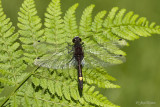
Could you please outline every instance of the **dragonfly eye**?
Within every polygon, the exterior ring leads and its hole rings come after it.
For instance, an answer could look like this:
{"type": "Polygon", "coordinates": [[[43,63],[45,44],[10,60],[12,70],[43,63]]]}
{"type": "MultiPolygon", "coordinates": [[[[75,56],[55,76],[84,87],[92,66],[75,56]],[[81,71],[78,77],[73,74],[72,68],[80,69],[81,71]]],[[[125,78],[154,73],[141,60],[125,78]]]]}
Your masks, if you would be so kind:
{"type": "Polygon", "coordinates": [[[39,42],[40,42],[40,40],[36,41],[39,42]]]}
{"type": "Polygon", "coordinates": [[[81,38],[79,38],[79,42],[81,42],[81,38]]]}
{"type": "Polygon", "coordinates": [[[81,37],[80,39],[77,35],[76,37],[74,37],[72,41],[73,43],[80,42],[81,42],[81,37]]]}
{"type": "Polygon", "coordinates": [[[74,44],[76,40],[74,37],[72,41],[74,44]]]}
{"type": "Polygon", "coordinates": [[[119,41],[123,40],[121,39],[123,38],[119,39],[119,41]]]}

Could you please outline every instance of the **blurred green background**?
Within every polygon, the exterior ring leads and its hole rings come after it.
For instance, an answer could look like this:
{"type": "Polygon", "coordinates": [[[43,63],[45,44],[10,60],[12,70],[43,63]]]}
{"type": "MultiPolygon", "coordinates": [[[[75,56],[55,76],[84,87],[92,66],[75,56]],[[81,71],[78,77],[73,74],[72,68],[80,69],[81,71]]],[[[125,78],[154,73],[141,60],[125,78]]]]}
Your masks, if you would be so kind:
{"type": "MultiPolygon", "coordinates": [[[[121,106],[122,107],[160,107],[160,91],[159,93],[160,85],[160,35],[154,35],[151,37],[146,37],[148,38],[141,37],[140,39],[130,42],[130,46],[128,47],[124,47],[123,50],[127,52],[126,61],[124,64],[113,66],[109,68],[108,67],[109,74],[116,78],[117,80],[116,84],[120,85],[122,87],[119,89],[111,89],[103,90],[103,93],[107,96],[109,100],[116,104],[121,106]]],[[[155,22],[160,25],[160,0],[62,0],[62,11],[64,12],[73,4],[78,2],[80,5],[76,13],[78,21],[79,21],[81,15],[84,8],[90,4],[95,4],[96,6],[94,9],[93,15],[95,15],[98,11],[105,10],[110,11],[111,8],[117,6],[120,8],[126,8],[128,12],[129,11],[134,11],[134,13],[138,14],[141,16],[147,17],[147,19],[151,22],[155,22]]],[[[11,18],[11,20],[16,27],[17,19],[17,14],[21,5],[23,1],[24,0],[2,0],[2,4],[5,12],[7,15],[7,17],[11,18]]],[[[38,14],[42,19],[43,22],[44,20],[44,13],[46,10],[47,5],[49,4],[50,0],[35,0],[36,6],[38,10],[38,14]]]]}

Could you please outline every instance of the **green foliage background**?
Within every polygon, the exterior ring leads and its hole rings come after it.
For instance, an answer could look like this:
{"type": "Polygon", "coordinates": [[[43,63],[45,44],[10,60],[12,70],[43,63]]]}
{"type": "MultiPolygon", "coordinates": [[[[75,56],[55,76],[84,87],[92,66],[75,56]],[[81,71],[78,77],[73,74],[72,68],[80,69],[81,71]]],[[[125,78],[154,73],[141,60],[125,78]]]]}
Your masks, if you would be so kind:
{"type": "MultiPolygon", "coordinates": [[[[110,67],[108,71],[111,71],[108,73],[116,78],[117,78],[118,84],[122,87],[119,89],[109,89],[105,91],[104,92],[110,101],[114,102],[114,103],[123,107],[159,107],[160,105],[160,95],[159,91],[160,87],[159,83],[160,79],[159,77],[160,75],[160,65],[159,67],[160,59],[160,36],[158,35],[154,35],[151,37],[143,38],[143,37],[133,42],[130,42],[130,47],[125,47],[124,50],[126,51],[127,55],[127,62],[123,64],[116,66],[110,67]],[[148,101],[157,103],[152,105],[150,104],[139,105],[135,103],[138,102],[142,102],[140,101],[144,102],[148,101]]],[[[128,12],[129,10],[133,11],[141,16],[145,16],[150,22],[155,21],[159,26],[160,22],[160,10],[159,6],[160,2],[159,0],[150,1],[152,0],[62,0],[62,11],[64,11],[73,4],[77,2],[79,2],[81,8],[77,8],[77,17],[81,18],[80,17],[85,7],[92,3],[96,5],[95,10],[94,8],[93,14],[96,14],[98,11],[103,10],[109,10],[113,7],[117,6],[121,8],[126,8],[128,12]]],[[[16,27],[17,19],[17,13],[19,10],[19,6],[20,8],[23,1],[24,0],[2,0],[2,4],[4,8],[4,11],[11,20],[16,27]]],[[[35,0],[38,12],[38,14],[41,18],[43,21],[44,17],[44,13],[46,10],[47,5],[49,4],[50,0],[35,0]]]]}

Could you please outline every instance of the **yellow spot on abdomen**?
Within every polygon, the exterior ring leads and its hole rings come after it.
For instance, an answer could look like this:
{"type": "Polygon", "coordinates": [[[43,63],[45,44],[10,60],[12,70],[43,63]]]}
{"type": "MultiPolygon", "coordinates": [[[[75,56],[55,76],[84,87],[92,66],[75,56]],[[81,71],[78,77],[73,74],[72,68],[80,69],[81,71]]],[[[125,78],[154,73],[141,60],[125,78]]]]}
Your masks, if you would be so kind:
{"type": "Polygon", "coordinates": [[[83,78],[84,77],[79,77],[79,80],[82,80],[83,78]]]}

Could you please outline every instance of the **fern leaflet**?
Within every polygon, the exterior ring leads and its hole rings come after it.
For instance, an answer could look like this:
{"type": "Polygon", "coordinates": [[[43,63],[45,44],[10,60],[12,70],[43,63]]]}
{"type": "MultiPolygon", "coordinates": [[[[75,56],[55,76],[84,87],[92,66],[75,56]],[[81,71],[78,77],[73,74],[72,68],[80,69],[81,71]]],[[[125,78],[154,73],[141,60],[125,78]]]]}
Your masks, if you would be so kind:
{"type": "MultiPolygon", "coordinates": [[[[18,13],[18,32],[16,32],[8,17],[7,19],[0,2],[0,50],[1,48],[0,57],[0,102],[1,106],[33,106],[37,107],[42,106],[56,107],[61,106],[78,107],[82,106],[89,107],[101,106],[102,107],[119,107],[112,103],[104,96],[100,92],[95,90],[95,87],[104,88],[119,88],[120,86],[114,84],[111,82],[117,80],[106,72],[106,66],[98,62],[106,62],[108,65],[124,63],[123,59],[126,53],[119,48],[130,45],[126,41],[138,39],[140,36],[147,37],[152,35],[150,34],[160,34],[159,26],[157,26],[153,23],[149,24],[148,20],[144,17],[140,17],[132,12],[126,12],[126,9],[118,9],[118,7],[112,8],[110,12],[102,11],[98,12],[94,19],[92,16],[92,12],[95,6],[93,4],[85,8],[81,17],[80,23],[78,25],[76,18],[76,10],[79,4],[77,3],[71,6],[65,13],[64,17],[62,17],[61,5],[60,0],[52,0],[48,6],[45,15],[44,29],[43,30],[41,20],[37,14],[37,9],[36,11],[34,0],[24,0],[19,12],[18,13]],[[68,69],[49,69],[41,67],[35,68],[36,67],[33,63],[35,59],[39,57],[48,56],[53,51],[56,53],[60,52],[71,42],[71,39],[76,36],[80,36],[84,43],[84,47],[88,47],[84,59],[90,63],[83,68],[84,84],[83,92],[81,94],[78,88],[78,83],[76,70],[74,68],[68,69]],[[92,68],[88,68],[91,64],[92,68]]],[[[60,57],[55,55],[58,60],[52,62],[51,57],[46,60],[51,60],[52,64],[53,65],[59,64],[59,60],[63,59],[67,56],[60,57]]]]}

